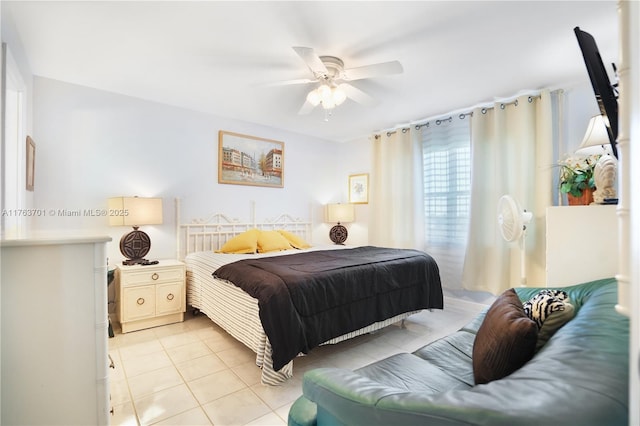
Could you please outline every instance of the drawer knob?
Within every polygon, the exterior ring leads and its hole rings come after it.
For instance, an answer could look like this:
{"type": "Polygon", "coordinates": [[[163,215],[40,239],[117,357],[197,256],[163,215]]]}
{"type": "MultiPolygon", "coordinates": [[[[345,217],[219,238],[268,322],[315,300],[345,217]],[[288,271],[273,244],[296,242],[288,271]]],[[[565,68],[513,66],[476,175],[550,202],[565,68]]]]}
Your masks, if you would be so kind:
{"type": "Polygon", "coordinates": [[[141,297],[137,299],[137,304],[139,305],[143,305],[145,302],[144,298],[141,297]]]}
{"type": "Polygon", "coordinates": [[[170,301],[173,300],[175,296],[171,293],[169,293],[166,298],[170,301]]]}
{"type": "Polygon", "coordinates": [[[160,276],[156,273],[155,273],[151,276],[152,280],[157,280],[159,277],[160,276]]]}

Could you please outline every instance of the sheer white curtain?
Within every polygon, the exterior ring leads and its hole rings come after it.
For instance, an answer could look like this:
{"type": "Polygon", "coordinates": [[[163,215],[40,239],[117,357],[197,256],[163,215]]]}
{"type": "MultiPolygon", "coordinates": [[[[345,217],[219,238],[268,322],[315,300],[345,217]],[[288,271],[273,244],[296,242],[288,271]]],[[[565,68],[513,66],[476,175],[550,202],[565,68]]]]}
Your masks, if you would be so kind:
{"type": "Polygon", "coordinates": [[[529,286],[545,285],[545,220],[546,208],[552,204],[552,148],[553,144],[552,109],[552,99],[549,91],[544,91],[538,96],[532,97],[526,96],[518,97],[515,102],[474,110],[471,124],[472,180],[469,235],[463,271],[463,287],[470,290],[487,291],[496,295],[508,288],[520,286],[520,252],[518,244],[504,241],[499,230],[497,220],[497,202],[502,195],[508,194],[514,197],[524,209],[533,212],[533,219],[527,228],[526,251],[526,275],[529,286]]]}
{"type": "Polygon", "coordinates": [[[470,198],[470,135],[469,114],[464,114],[458,117],[433,121],[421,126],[423,158],[423,178],[425,222],[425,250],[437,261],[443,286],[452,289],[460,289],[462,285],[462,269],[467,241],[470,198]]]}
{"type": "Polygon", "coordinates": [[[371,137],[373,147],[372,154],[373,159],[370,188],[369,242],[373,245],[390,247],[423,249],[423,229],[421,171],[421,142],[415,131],[405,128],[371,137]]]}

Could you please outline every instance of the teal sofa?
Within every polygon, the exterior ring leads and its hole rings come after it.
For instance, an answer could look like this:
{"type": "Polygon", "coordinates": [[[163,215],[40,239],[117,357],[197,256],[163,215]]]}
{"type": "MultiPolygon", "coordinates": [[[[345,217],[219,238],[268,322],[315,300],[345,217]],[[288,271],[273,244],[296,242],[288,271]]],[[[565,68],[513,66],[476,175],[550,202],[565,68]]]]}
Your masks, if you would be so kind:
{"type": "MultiPolygon", "coordinates": [[[[617,285],[615,279],[605,279],[564,288],[575,307],[575,317],[556,332],[546,344],[522,367],[506,377],[481,385],[475,385],[471,357],[475,336],[487,311],[459,330],[411,353],[400,353],[354,371],[334,368],[318,368],[305,373],[303,381],[303,395],[291,406],[288,422],[290,426],[330,425],[550,425],[628,425],[629,320],[615,311],[617,300],[617,285]]],[[[538,292],[540,288],[517,288],[516,293],[523,302],[538,292]]]]}

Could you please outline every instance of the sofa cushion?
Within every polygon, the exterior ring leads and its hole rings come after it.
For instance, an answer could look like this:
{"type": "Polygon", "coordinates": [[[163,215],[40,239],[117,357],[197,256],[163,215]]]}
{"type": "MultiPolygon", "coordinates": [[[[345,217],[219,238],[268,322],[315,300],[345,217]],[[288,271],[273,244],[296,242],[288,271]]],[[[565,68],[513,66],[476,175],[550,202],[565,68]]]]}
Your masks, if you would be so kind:
{"type": "Polygon", "coordinates": [[[468,389],[472,386],[429,362],[415,355],[406,353],[400,353],[354,371],[358,374],[370,378],[378,383],[382,383],[386,386],[405,391],[417,391],[425,394],[434,394],[454,389],[468,389]]]}
{"type": "Polygon", "coordinates": [[[472,365],[472,353],[475,336],[475,332],[471,332],[461,329],[461,330],[439,339],[413,352],[414,355],[419,357],[451,376],[471,387],[475,384],[472,365]]]}
{"type": "Polygon", "coordinates": [[[505,377],[517,370],[533,357],[537,340],[538,330],[536,323],[526,315],[521,300],[513,289],[509,289],[500,295],[490,307],[479,329],[474,342],[472,359],[475,384],[483,384],[505,377]]]}

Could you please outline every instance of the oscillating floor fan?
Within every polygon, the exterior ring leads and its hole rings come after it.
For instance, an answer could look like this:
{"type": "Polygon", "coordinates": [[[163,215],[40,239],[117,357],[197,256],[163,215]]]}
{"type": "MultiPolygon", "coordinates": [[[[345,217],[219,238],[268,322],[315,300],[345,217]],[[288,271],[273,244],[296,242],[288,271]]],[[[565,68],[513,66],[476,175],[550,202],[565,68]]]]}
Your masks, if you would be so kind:
{"type": "Polygon", "coordinates": [[[513,242],[518,241],[521,257],[521,285],[525,287],[527,283],[526,274],[526,264],[525,241],[527,224],[531,221],[533,215],[520,207],[519,203],[512,197],[508,195],[503,195],[498,202],[497,215],[498,213],[498,222],[502,236],[507,242],[513,242]]]}

